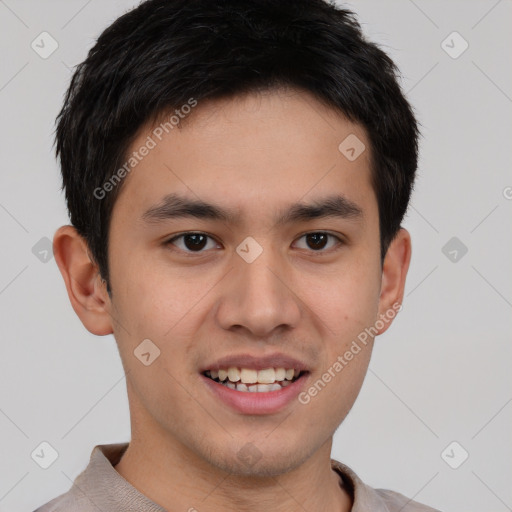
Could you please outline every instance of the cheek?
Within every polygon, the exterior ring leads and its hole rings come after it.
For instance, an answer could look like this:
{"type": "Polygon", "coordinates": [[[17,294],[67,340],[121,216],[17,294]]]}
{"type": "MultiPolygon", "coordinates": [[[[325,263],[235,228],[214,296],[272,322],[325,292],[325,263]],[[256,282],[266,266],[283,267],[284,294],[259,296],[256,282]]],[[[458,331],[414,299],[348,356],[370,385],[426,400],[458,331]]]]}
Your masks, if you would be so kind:
{"type": "Polygon", "coordinates": [[[313,310],[328,328],[326,334],[330,337],[334,337],[340,340],[345,340],[361,331],[375,320],[378,312],[378,302],[380,287],[380,281],[379,274],[373,270],[373,265],[362,262],[344,266],[324,276],[303,280],[304,297],[307,297],[308,306],[313,310]]]}
{"type": "Polygon", "coordinates": [[[158,257],[151,258],[151,254],[145,254],[138,257],[132,253],[125,263],[124,269],[120,264],[116,269],[116,281],[113,285],[117,295],[118,308],[127,322],[138,335],[160,339],[170,336],[173,330],[179,330],[184,324],[182,320],[186,318],[200,301],[206,291],[210,289],[216,277],[205,273],[199,278],[193,268],[181,268],[166,261],[158,249],[158,257]]]}
{"type": "Polygon", "coordinates": [[[378,289],[374,286],[363,286],[356,280],[342,280],[335,283],[331,281],[328,288],[314,297],[323,322],[329,328],[323,328],[323,351],[319,368],[315,372],[302,398],[313,418],[325,415],[326,432],[336,428],[345,418],[357,398],[365,377],[372,352],[373,340],[365,331],[375,320],[378,309],[378,289]]]}
{"type": "Polygon", "coordinates": [[[215,290],[214,286],[220,277],[212,272],[204,272],[200,275],[191,267],[187,269],[179,269],[156,260],[136,265],[133,258],[126,272],[130,279],[120,280],[119,306],[118,310],[126,329],[119,328],[116,337],[125,369],[131,371],[131,379],[134,389],[147,408],[160,410],[162,414],[166,414],[164,404],[174,403],[178,407],[186,408],[189,397],[180,384],[197,378],[196,362],[197,357],[207,338],[201,330],[211,305],[212,294],[208,295],[209,290],[215,290]],[[145,366],[133,355],[140,343],[147,338],[155,345],[158,356],[150,366],[145,366]]]}

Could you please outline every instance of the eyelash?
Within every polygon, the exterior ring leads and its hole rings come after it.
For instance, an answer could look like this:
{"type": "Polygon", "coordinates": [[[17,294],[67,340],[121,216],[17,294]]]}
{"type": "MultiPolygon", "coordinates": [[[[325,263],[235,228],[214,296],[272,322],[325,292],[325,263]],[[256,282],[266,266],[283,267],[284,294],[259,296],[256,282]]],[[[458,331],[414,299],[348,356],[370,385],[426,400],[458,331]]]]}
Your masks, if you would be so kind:
{"type": "MultiPolygon", "coordinates": [[[[329,249],[309,250],[310,252],[320,256],[324,254],[328,254],[334,250],[338,250],[345,242],[340,237],[328,232],[322,231],[313,231],[302,234],[297,240],[299,240],[307,235],[318,234],[322,234],[337,240],[337,246],[329,249]]],[[[204,232],[197,232],[191,231],[189,232],[184,232],[176,235],[164,242],[164,246],[171,246],[175,241],[188,235],[202,235],[216,241],[214,237],[204,232]]],[[[197,251],[184,250],[177,248],[178,249],[171,248],[171,250],[178,252],[182,252],[192,257],[197,255],[199,256],[208,251],[203,250],[197,251]]]]}

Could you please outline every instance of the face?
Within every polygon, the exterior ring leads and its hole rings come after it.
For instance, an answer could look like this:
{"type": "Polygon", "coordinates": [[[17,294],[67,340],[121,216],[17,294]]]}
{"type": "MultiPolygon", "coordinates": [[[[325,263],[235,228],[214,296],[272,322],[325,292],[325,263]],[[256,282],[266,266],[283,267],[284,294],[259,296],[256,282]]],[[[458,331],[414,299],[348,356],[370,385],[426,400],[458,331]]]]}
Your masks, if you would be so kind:
{"type": "Polygon", "coordinates": [[[382,292],[383,276],[380,259],[378,208],[370,177],[370,145],[365,131],[317,102],[311,95],[296,91],[275,91],[198,104],[183,124],[158,141],[149,125],[141,130],[130,151],[138,150],[152,136],[156,144],[127,176],[113,210],[110,228],[109,261],[112,296],[105,304],[127,376],[132,425],[146,441],[164,442],[202,463],[240,475],[277,475],[298,466],[326,444],[353,405],[367,371],[373,340],[363,334],[392,306],[382,292]],[[341,142],[354,134],[367,148],[353,161],[338,149],[341,142]]]}

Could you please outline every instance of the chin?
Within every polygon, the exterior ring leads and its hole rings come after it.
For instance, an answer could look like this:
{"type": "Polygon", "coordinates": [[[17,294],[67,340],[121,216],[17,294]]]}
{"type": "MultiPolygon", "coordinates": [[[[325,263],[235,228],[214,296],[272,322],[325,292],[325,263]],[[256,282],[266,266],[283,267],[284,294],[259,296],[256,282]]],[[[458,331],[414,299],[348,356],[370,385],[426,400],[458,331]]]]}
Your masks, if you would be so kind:
{"type": "Polygon", "coordinates": [[[281,446],[281,450],[277,451],[271,446],[268,445],[261,449],[258,449],[256,443],[247,442],[240,447],[237,451],[231,452],[232,447],[229,448],[230,451],[229,456],[225,452],[209,458],[208,462],[219,469],[236,476],[245,477],[258,477],[263,478],[276,477],[289,472],[304,462],[309,457],[304,451],[290,446],[285,448],[281,446]]]}

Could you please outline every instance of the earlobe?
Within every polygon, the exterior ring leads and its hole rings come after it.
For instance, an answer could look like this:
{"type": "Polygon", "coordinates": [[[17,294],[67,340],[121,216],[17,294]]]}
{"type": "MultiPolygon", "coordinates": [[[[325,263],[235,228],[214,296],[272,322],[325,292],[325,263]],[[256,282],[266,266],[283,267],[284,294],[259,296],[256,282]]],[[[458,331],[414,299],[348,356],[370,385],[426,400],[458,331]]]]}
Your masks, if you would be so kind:
{"type": "Polygon", "coordinates": [[[403,298],[406,279],[411,257],[411,240],[409,232],[402,227],[390,244],[385,257],[383,264],[380,298],[379,299],[379,319],[388,319],[388,321],[381,322],[385,325],[379,330],[378,334],[384,333],[392,323],[392,320],[401,306],[403,298]]]}
{"type": "Polygon", "coordinates": [[[54,235],[53,244],[54,256],[65,283],[71,305],[87,330],[96,335],[105,335],[113,333],[111,318],[109,313],[110,307],[110,299],[106,291],[106,287],[100,276],[97,265],[91,259],[86,241],[81,237],[73,226],[67,225],[59,228],[54,235]]]}

